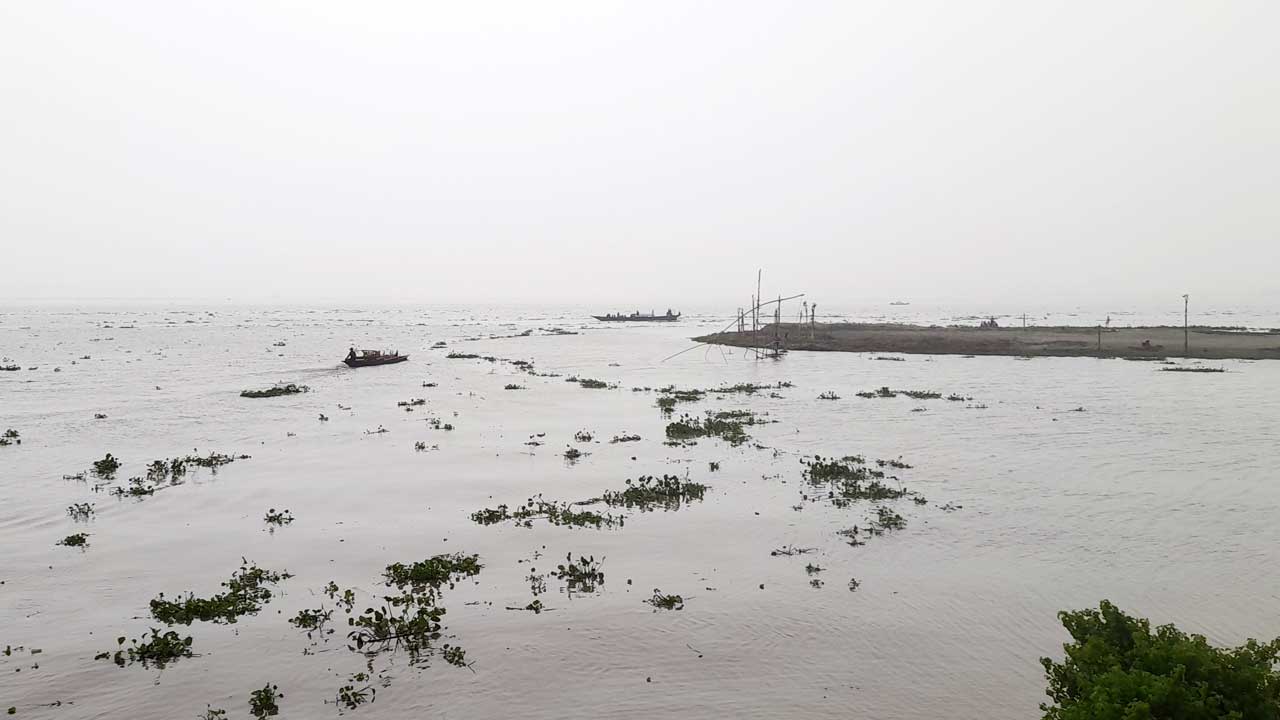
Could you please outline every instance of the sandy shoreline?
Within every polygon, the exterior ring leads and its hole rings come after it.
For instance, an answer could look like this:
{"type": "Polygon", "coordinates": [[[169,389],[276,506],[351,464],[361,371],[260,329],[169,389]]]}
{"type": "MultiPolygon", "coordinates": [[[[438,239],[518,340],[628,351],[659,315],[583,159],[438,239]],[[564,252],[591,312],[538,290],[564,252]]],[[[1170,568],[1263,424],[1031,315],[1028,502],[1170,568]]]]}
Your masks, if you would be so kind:
{"type": "Polygon", "coordinates": [[[776,337],[788,350],[1022,356],[1140,357],[1144,358],[1181,357],[1216,359],[1280,359],[1280,332],[1242,332],[1206,327],[1191,327],[1188,334],[1189,348],[1184,354],[1184,332],[1182,327],[1130,327],[1103,329],[1101,333],[1097,327],[1043,327],[983,329],[972,327],[919,326],[895,324],[829,324],[803,325],[784,323],[776,327],[771,324],[756,335],[750,332],[724,332],[693,338],[698,342],[744,347],[774,347],[776,337]]]}

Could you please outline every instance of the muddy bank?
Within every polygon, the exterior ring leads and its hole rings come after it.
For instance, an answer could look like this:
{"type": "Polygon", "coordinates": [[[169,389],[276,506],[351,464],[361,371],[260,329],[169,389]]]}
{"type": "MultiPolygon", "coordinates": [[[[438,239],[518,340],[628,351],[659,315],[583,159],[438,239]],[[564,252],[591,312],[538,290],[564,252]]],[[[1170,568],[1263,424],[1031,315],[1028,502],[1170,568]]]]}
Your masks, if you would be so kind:
{"type": "Polygon", "coordinates": [[[1189,334],[1189,351],[1184,353],[1184,330],[1179,327],[1132,327],[1103,329],[1100,334],[1097,327],[1049,327],[984,329],[973,327],[931,327],[891,324],[817,324],[813,326],[784,323],[776,327],[771,324],[757,334],[732,332],[718,333],[694,338],[698,342],[744,347],[758,346],[772,348],[778,341],[786,350],[1024,356],[1085,356],[1158,358],[1165,357],[1186,357],[1217,359],[1280,359],[1280,331],[1260,332],[1242,332],[1206,327],[1191,327],[1189,334]]]}

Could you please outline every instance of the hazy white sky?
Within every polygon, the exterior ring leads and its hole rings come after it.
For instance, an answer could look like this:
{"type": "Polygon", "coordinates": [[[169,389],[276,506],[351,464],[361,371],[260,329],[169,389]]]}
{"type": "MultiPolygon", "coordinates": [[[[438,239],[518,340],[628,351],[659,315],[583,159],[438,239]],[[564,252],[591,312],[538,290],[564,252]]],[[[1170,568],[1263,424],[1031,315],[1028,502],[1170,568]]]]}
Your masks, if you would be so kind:
{"type": "Polygon", "coordinates": [[[0,3],[0,297],[143,297],[456,301],[576,301],[664,307],[688,302],[744,305],[758,267],[765,267],[768,291],[806,291],[828,303],[890,300],[1025,301],[1144,300],[1191,292],[1198,298],[1275,302],[1280,293],[1280,2],[1265,0],[1126,2],[608,2],[172,2],[38,0],[0,3]]]}

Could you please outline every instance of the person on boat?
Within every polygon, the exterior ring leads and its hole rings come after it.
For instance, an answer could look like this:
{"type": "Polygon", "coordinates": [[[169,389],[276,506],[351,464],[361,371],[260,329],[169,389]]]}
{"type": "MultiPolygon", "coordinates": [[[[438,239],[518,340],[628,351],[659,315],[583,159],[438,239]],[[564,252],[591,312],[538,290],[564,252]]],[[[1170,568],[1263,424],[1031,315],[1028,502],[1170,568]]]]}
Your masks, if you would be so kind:
{"type": "Polygon", "coordinates": [[[356,359],[357,355],[355,348],[351,347],[348,354],[347,359],[356,359]]]}

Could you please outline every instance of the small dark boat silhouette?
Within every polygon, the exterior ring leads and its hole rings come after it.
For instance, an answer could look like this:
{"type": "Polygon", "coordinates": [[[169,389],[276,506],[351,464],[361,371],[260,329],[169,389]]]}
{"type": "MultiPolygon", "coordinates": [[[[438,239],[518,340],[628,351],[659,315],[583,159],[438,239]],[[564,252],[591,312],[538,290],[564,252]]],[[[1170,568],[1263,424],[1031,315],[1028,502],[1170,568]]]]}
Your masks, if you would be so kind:
{"type": "Polygon", "coordinates": [[[673,322],[679,320],[681,314],[668,309],[664,315],[658,315],[651,312],[647,314],[642,314],[637,311],[629,315],[624,315],[620,313],[602,315],[592,315],[595,319],[608,322],[673,322]]]}
{"type": "Polygon", "coordinates": [[[366,350],[356,351],[353,347],[343,362],[350,367],[354,368],[398,363],[409,360],[408,354],[402,355],[398,352],[385,353],[377,350],[366,350]]]}

